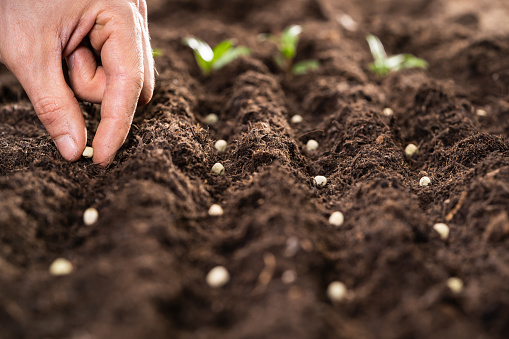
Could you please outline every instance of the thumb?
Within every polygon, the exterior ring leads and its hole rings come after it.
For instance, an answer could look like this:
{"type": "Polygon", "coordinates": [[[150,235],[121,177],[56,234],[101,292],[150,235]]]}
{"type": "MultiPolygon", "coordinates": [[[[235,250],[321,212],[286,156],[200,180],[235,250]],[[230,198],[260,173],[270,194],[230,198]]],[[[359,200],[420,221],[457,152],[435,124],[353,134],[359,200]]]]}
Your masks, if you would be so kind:
{"type": "Polygon", "coordinates": [[[55,55],[51,56],[46,56],[34,62],[28,64],[35,65],[22,74],[15,74],[20,81],[30,99],[39,118],[54,141],[60,153],[66,160],[73,161],[79,159],[86,145],[86,131],[85,122],[78,103],[73,92],[66,83],[63,72],[61,55],[55,55]]]}

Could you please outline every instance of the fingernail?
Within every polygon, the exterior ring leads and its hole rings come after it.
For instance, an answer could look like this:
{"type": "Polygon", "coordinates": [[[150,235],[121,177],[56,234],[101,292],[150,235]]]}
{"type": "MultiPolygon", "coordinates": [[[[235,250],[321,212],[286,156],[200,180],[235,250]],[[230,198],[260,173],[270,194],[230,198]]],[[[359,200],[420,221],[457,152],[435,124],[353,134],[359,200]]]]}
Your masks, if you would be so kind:
{"type": "Polygon", "coordinates": [[[78,148],[73,138],[69,135],[64,135],[54,140],[55,143],[62,156],[67,160],[72,161],[70,160],[74,160],[78,152],[78,148]]]}
{"type": "Polygon", "coordinates": [[[74,56],[72,53],[71,55],[67,57],[67,62],[69,70],[72,70],[74,66],[74,56]]]}

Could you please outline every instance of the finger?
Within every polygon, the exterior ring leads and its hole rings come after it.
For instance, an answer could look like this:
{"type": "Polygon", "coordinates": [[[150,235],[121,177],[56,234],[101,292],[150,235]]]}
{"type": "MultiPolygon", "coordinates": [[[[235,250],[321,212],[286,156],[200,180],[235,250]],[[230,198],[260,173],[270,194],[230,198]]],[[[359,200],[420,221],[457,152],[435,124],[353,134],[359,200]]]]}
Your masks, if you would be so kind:
{"type": "Polygon", "coordinates": [[[117,150],[121,147],[127,136],[144,82],[144,69],[142,31],[134,8],[130,6],[124,6],[116,8],[114,12],[101,12],[96,20],[96,24],[90,33],[90,41],[94,49],[101,51],[101,59],[106,77],[106,86],[102,102],[101,113],[101,121],[99,125],[93,142],[94,152],[94,162],[105,165],[111,162],[117,150]]]}
{"type": "Polygon", "coordinates": [[[144,56],[144,85],[140,97],[139,101],[139,105],[143,105],[148,103],[152,97],[155,85],[154,72],[155,74],[154,60],[151,46],[150,41],[150,37],[148,28],[147,9],[145,0],[141,0],[139,3],[140,19],[141,20],[140,24],[142,28],[143,58],[144,56]]]}
{"type": "Polygon", "coordinates": [[[81,45],[67,57],[67,61],[69,70],[69,78],[71,87],[78,98],[82,100],[95,103],[99,103],[102,101],[106,85],[106,76],[103,67],[99,66],[93,53],[90,49],[82,45],[81,45]]]}
{"type": "Polygon", "coordinates": [[[22,72],[16,68],[14,72],[27,93],[39,118],[54,141],[60,153],[66,160],[73,161],[79,159],[86,145],[86,131],[85,122],[79,105],[72,91],[66,83],[63,73],[61,55],[56,53],[52,54],[43,52],[39,53],[34,52],[34,58],[32,62],[26,61],[22,72]]]}

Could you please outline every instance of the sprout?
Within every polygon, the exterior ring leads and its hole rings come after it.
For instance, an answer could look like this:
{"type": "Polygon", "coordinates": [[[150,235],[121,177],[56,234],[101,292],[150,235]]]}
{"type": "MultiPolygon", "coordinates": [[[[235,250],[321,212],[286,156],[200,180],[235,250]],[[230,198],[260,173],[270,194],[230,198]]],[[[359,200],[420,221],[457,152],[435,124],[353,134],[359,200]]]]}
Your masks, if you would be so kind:
{"type": "Polygon", "coordinates": [[[447,240],[449,236],[450,230],[448,226],[446,224],[442,223],[436,223],[433,227],[435,231],[439,234],[442,240],[447,240]]]}
{"type": "Polygon", "coordinates": [[[291,118],[291,123],[295,124],[299,124],[299,123],[303,122],[303,117],[300,115],[293,115],[291,118]]]}
{"type": "Polygon", "coordinates": [[[337,227],[341,226],[343,224],[344,220],[344,216],[342,212],[336,211],[331,214],[329,218],[329,224],[333,225],[337,227]]]}
{"type": "Polygon", "coordinates": [[[201,70],[204,75],[208,75],[213,71],[219,70],[236,59],[241,56],[250,54],[250,49],[242,46],[235,47],[235,41],[231,39],[227,40],[221,42],[212,49],[206,42],[194,37],[187,37],[183,39],[183,44],[193,49],[196,61],[201,70]]]}
{"type": "Polygon", "coordinates": [[[92,158],[94,154],[94,151],[92,147],[87,147],[89,146],[85,147],[84,152],[83,150],[82,156],[86,158],[92,158]]]}
{"type": "Polygon", "coordinates": [[[347,289],[345,284],[341,282],[337,281],[333,281],[335,282],[330,283],[327,289],[327,295],[331,301],[336,302],[338,302],[344,300],[347,295],[347,289]]]}
{"type": "Polygon", "coordinates": [[[315,140],[311,139],[307,142],[306,146],[307,150],[311,152],[317,150],[319,146],[318,142],[315,140]]]}
{"type": "Polygon", "coordinates": [[[208,214],[211,216],[220,216],[224,214],[223,209],[220,205],[216,204],[212,204],[214,205],[211,205],[208,211],[208,214]]]}
{"type": "Polygon", "coordinates": [[[405,149],[405,154],[407,157],[411,157],[416,154],[418,154],[418,146],[415,146],[417,145],[410,143],[412,144],[408,144],[405,149]]]}
{"type": "Polygon", "coordinates": [[[214,174],[215,174],[219,176],[223,175],[225,171],[225,170],[224,166],[220,163],[215,163],[211,170],[214,174]]]}
{"type": "Polygon", "coordinates": [[[394,112],[393,111],[391,108],[384,108],[383,111],[383,115],[389,117],[393,116],[394,112]]]}
{"type": "Polygon", "coordinates": [[[215,146],[216,150],[221,153],[226,151],[227,146],[227,142],[224,140],[218,140],[217,142],[216,140],[215,146]]]}
{"type": "Polygon", "coordinates": [[[421,186],[427,186],[429,185],[431,181],[429,177],[425,176],[420,179],[419,184],[421,186]]]}
{"type": "Polygon", "coordinates": [[[83,215],[83,220],[85,224],[85,225],[89,226],[95,224],[98,219],[99,215],[98,211],[94,208],[90,208],[86,209],[83,215]]]}
{"type": "Polygon", "coordinates": [[[424,60],[416,57],[410,54],[400,54],[388,57],[382,44],[379,38],[369,33],[366,38],[374,60],[374,62],[369,65],[370,69],[379,76],[383,77],[387,76],[391,72],[398,71],[403,69],[412,68],[422,68],[426,69],[428,67],[428,63],[424,60]]]}
{"type": "Polygon", "coordinates": [[[291,284],[296,281],[297,275],[295,271],[291,270],[287,270],[285,271],[284,271],[281,278],[284,284],[291,284]]]}
{"type": "Polygon", "coordinates": [[[213,288],[218,288],[222,287],[228,283],[230,279],[230,275],[227,269],[223,266],[217,266],[210,270],[206,277],[206,281],[209,286],[213,288]]]}
{"type": "Polygon", "coordinates": [[[455,294],[458,294],[462,292],[463,290],[464,284],[462,280],[460,278],[456,277],[452,277],[447,280],[447,285],[450,290],[455,294]]]}
{"type": "Polygon", "coordinates": [[[56,276],[60,276],[69,275],[73,270],[74,269],[72,264],[69,260],[62,258],[57,258],[50,266],[49,271],[51,275],[56,276]]]}
{"type": "Polygon", "coordinates": [[[160,49],[153,49],[152,52],[152,56],[155,57],[153,58],[158,57],[163,55],[163,51],[160,49]]]}
{"type": "Polygon", "coordinates": [[[316,186],[321,187],[325,186],[327,184],[327,180],[326,177],[322,176],[317,176],[314,178],[314,182],[316,186]]]}
{"type": "Polygon", "coordinates": [[[219,119],[217,115],[213,113],[209,114],[205,117],[205,123],[209,125],[213,125],[217,123],[219,119]]]}
{"type": "Polygon", "coordinates": [[[311,70],[317,70],[320,66],[319,62],[315,59],[299,61],[301,62],[294,63],[294,59],[296,56],[299,37],[302,32],[302,27],[298,25],[293,25],[286,28],[279,37],[269,34],[263,34],[259,35],[259,39],[271,41],[276,44],[278,48],[278,52],[274,57],[275,62],[283,71],[297,75],[305,74],[311,70]]]}

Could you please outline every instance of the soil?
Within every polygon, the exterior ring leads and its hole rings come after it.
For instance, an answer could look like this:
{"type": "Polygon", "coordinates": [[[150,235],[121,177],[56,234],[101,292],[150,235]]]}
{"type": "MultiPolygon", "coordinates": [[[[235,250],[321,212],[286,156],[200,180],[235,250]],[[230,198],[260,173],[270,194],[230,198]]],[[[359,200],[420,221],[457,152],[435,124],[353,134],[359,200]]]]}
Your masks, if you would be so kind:
{"type": "MultiPolygon", "coordinates": [[[[156,61],[159,74],[153,102],[139,109],[127,141],[109,168],[100,168],[86,158],[70,164],[60,157],[19,84],[4,68],[0,74],[0,338],[483,338],[509,338],[509,6],[505,0],[251,0],[159,0],[148,1],[153,48],[163,51],[156,61]],[[297,59],[318,58],[322,68],[302,76],[284,75],[272,62],[273,45],[256,40],[259,33],[277,33],[292,23],[304,26],[297,59]],[[190,50],[181,44],[182,37],[196,35],[213,45],[230,37],[253,51],[207,78],[201,75],[190,50]],[[369,72],[371,57],[364,37],[369,31],[381,38],[389,54],[412,53],[429,61],[429,69],[405,70],[382,79],[369,72]],[[227,268],[232,278],[226,286],[214,290],[204,282],[208,271],[219,264],[227,268]],[[47,268],[58,257],[68,258],[76,268],[69,276],[53,277],[47,268]],[[334,281],[344,282],[349,291],[344,301],[332,302],[326,295],[327,286],[334,281]],[[85,226],[81,217],[88,207],[95,207],[100,215],[97,224],[85,226]],[[345,224],[337,228],[328,223],[329,214],[337,210],[344,213],[345,224]],[[465,288],[456,294],[446,286],[449,277],[460,277],[465,288]],[[450,227],[450,237],[443,241],[432,226],[441,221],[450,227]],[[224,216],[210,217],[206,211],[214,202],[223,206],[224,216]],[[218,138],[229,141],[226,153],[218,153],[213,146],[218,138]],[[209,169],[218,161],[227,169],[223,176],[214,176],[209,169]],[[217,113],[221,120],[211,127],[203,123],[206,114],[217,113]],[[418,155],[406,157],[403,150],[411,142],[419,146],[418,155]],[[323,189],[314,187],[313,176],[324,175],[329,181],[323,189]],[[304,147],[309,138],[319,141],[319,150],[310,153],[304,147]],[[291,269],[296,275],[295,281],[282,280],[283,273],[291,269]],[[290,117],[297,113],[304,117],[302,124],[291,124],[290,117]],[[422,188],[418,180],[426,174],[432,183],[422,188]],[[387,106],[395,112],[391,118],[382,113],[387,106]],[[357,23],[348,25],[345,14],[357,23]]],[[[82,104],[91,141],[100,118],[99,105],[82,104]]]]}

